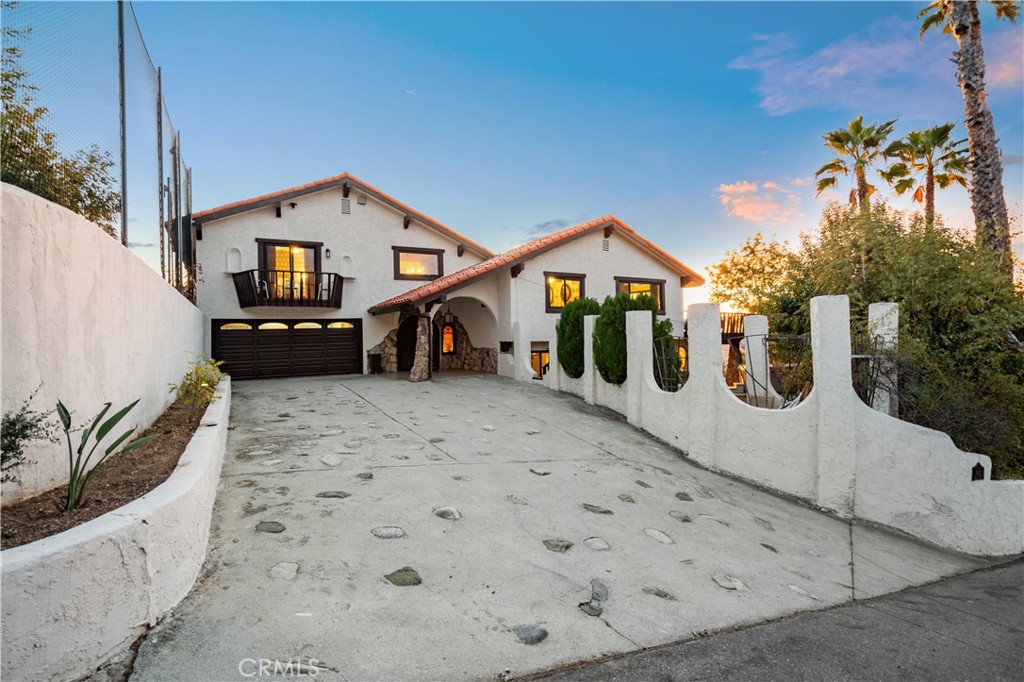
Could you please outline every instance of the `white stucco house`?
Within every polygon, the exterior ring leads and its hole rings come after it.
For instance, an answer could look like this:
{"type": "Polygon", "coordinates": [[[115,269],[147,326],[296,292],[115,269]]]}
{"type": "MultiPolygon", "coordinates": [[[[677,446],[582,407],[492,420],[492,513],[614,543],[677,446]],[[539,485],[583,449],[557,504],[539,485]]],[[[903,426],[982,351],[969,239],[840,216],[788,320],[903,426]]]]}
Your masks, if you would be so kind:
{"type": "Polygon", "coordinates": [[[498,254],[352,175],[345,174],[193,214],[201,276],[197,285],[197,303],[209,321],[208,350],[234,378],[248,378],[411,370],[416,356],[417,328],[421,327],[420,349],[433,370],[466,369],[528,380],[546,369],[548,344],[563,304],[581,296],[602,299],[615,293],[650,294],[660,301],[662,314],[679,323],[683,318],[683,288],[704,283],[700,275],[611,215],[549,234],[498,254]]]}

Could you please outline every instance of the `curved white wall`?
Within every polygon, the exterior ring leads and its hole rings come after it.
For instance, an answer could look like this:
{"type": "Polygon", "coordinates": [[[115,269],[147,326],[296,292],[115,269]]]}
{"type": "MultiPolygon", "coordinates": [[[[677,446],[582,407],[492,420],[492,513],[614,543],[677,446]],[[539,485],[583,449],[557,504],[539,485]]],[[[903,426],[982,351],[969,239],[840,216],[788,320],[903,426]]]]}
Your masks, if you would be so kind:
{"type": "MultiPolygon", "coordinates": [[[[204,349],[204,315],[135,255],[95,225],[71,211],[9,184],[2,185],[2,356],[2,410],[15,410],[41,384],[34,407],[42,411],[52,410],[58,398],[73,410],[76,424],[92,417],[108,400],[118,407],[142,399],[127,419],[141,427],[148,426],[172,401],[167,384],[179,381],[189,366],[192,353],[204,349]]],[[[65,482],[68,474],[65,446],[43,442],[29,445],[25,454],[36,463],[19,469],[20,484],[3,484],[4,503],[51,489],[65,482]]]]}
{"type": "Polygon", "coordinates": [[[210,521],[225,448],[230,406],[230,378],[225,377],[218,389],[218,399],[206,410],[200,426],[171,476],[153,491],[114,511],[57,535],[0,553],[2,568],[2,678],[11,680],[40,681],[74,680],[90,673],[134,641],[188,594],[199,574],[206,555],[210,521]]]}

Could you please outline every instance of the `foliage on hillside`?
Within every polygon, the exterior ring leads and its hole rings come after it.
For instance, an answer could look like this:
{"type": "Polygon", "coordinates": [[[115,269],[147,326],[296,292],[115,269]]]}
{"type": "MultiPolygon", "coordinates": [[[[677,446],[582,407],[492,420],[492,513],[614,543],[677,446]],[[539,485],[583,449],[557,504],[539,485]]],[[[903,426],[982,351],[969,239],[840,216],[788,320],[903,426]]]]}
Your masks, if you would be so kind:
{"type": "Polygon", "coordinates": [[[55,134],[45,127],[45,118],[49,112],[47,108],[36,104],[34,94],[37,89],[29,80],[29,74],[20,64],[22,52],[18,43],[29,35],[32,29],[13,28],[7,18],[17,3],[3,2],[2,9],[4,16],[2,60],[2,75],[0,79],[0,99],[2,103],[2,133],[0,137],[0,179],[65,207],[101,226],[111,236],[118,236],[114,223],[120,211],[121,196],[111,170],[114,164],[111,154],[95,145],[68,155],[60,152],[55,134]]]}
{"type": "Polygon", "coordinates": [[[712,288],[719,300],[744,301],[750,312],[768,315],[773,334],[809,334],[809,301],[812,296],[844,294],[849,296],[854,330],[865,330],[869,303],[886,300],[900,304],[899,415],[902,419],[947,432],[960,448],[992,456],[998,477],[1024,477],[1024,343],[1024,287],[1008,285],[998,254],[969,237],[943,228],[939,216],[932,228],[920,214],[909,216],[876,201],[868,215],[853,207],[829,203],[816,230],[802,236],[798,250],[784,254],[761,240],[751,243],[750,258],[773,264],[783,273],[776,286],[766,288],[762,282],[736,277],[738,255],[732,254],[712,269],[712,288]]]}

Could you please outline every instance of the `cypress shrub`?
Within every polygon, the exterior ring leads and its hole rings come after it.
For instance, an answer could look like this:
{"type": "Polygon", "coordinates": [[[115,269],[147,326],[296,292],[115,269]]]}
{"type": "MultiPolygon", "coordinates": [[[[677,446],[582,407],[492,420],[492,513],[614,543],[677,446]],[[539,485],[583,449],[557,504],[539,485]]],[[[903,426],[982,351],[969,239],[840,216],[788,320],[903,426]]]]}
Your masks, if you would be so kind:
{"type": "Polygon", "coordinates": [[[584,371],[584,316],[600,314],[601,306],[597,300],[590,298],[581,298],[565,305],[556,324],[556,334],[557,352],[559,363],[568,375],[574,378],[580,378],[584,371]]]}
{"type": "Polygon", "coordinates": [[[647,296],[632,298],[625,294],[619,294],[613,297],[607,297],[601,307],[594,334],[594,362],[604,381],[615,384],[622,384],[627,378],[626,325],[626,312],[636,310],[648,310],[652,312],[652,326],[655,343],[664,338],[672,338],[672,322],[668,320],[657,320],[658,305],[654,298],[647,296]]]}

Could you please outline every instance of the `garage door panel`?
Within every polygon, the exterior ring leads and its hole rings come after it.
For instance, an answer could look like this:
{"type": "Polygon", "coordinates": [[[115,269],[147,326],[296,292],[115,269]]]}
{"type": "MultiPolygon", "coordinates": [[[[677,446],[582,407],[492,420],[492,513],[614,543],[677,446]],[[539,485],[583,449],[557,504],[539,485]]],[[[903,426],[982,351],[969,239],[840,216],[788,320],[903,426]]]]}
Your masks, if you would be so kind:
{"type": "Polygon", "coordinates": [[[224,361],[223,370],[239,379],[355,373],[363,372],[362,359],[361,320],[327,320],[319,322],[322,326],[311,328],[296,328],[296,322],[284,320],[213,320],[213,354],[216,359],[224,361]],[[351,324],[352,328],[327,328],[329,322],[343,322],[351,324]],[[246,324],[250,329],[220,329],[225,324],[235,327],[246,324]],[[287,329],[281,329],[279,325],[287,325],[287,329]]]}

